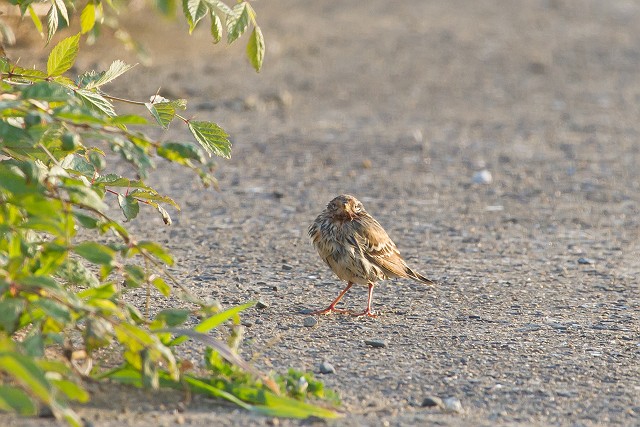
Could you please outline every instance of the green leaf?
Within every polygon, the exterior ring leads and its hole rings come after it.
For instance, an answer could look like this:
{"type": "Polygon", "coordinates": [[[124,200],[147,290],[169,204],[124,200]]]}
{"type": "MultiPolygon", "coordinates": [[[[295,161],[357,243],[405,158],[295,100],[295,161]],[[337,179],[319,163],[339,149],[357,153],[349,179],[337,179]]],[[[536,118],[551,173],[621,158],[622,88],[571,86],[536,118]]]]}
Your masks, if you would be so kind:
{"type": "Polygon", "coordinates": [[[227,40],[230,45],[246,31],[249,23],[249,13],[248,8],[245,2],[236,4],[233,9],[233,13],[227,17],[227,40]]]}
{"type": "Polygon", "coordinates": [[[150,241],[141,241],[135,246],[140,250],[144,250],[153,255],[162,261],[169,265],[173,265],[174,261],[170,254],[161,246],[158,243],[150,241]]]}
{"type": "Polygon", "coordinates": [[[57,272],[57,276],[68,284],[93,287],[99,286],[100,282],[96,275],[82,263],[80,259],[70,258],[66,260],[66,261],[57,272]]]}
{"type": "Polygon", "coordinates": [[[145,105],[151,113],[158,123],[161,126],[166,130],[175,116],[176,112],[175,105],[170,101],[167,102],[151,103],[145,103],[145,105]]]}
{"type": "Polygon", "coordinates": [[[89,229],[93,229],[97,228],[98,224],[98,219],[95,218],[77,211],[74,211],[73,214],[77,221],[85,228],[89,229]]]}
{"type": "Polygon", "coordinates": [[[90,83],[85,87],[90,88],[99,87],[112,81],[123,74],[129,70],[134,67],[127,64],[120,60],[116,60],[110,65],[109,69],[102,73],[98,79],[94,83],[90,83]]]}
{"type": "Polygon", "coordinates": [[[38,15],[35,11],[31,3],[28,7],[29,14],[31,18],[34,25],[40,34],[43,35],[43,27],[42,22],[40,19],[38,15]]]}
{"type": "Polygon", "coordinates": [[[82,11],[80,19],[81,27],[81,33],[85,34],[91,30],[94,27],[96,19],[96,13],[95,4],[90,0],[82,11]]]}
{"type": "Polygon", "coordinates": [[[67,89],[55,83],[49,82],[38,82],[23,88],[21,97],[24,99],[30,99],[51,102],[64,102],[71,99],[71,95],[67,89]]]}
{"type": "Polygon", "coordinates": [[[114,250],[104,245],[90,241],[86,241],[75,246],[73,250],[79,255],[91,262],[95,264],[105,265],[109,265],[113,262],[115,254],[114,250]]]}
{"type": "Polygon", "coordinates": [[[253,31],[250,37],[249,41],[247,45],[247,55],[252,65],[257,72],[260,72],[262,65],[264,57],[265,51],[265,45],[263,36],[260,29],[257,25],[253,31]]]}
{"type": "Polygon", "coordinates": [[[201,163],[205,163],[206,159],[205,159],[201,150],[194,145],[189,143],[169,142],[164,142],[157,150],[158,155],[173,162],[181,164],[189,164],[189,160],[195,160],[201,163]]]}
{"type": "Polygon", "coordinates": [[[47,19],[48,33],[46,42],[49,43],[54,35],[58,28],[59,23],[58,14],[58,10],[53,3],[47,14],[47,19]]]}
{"type": "Polygon", "coordinates": [[[69,24],[69,18],[67,8],[64,2],[64,0],[53,0],[60,14],[63,18],[65,20],[67,27],[69,24]]]}
{"type": "Polygon", "coordinates": [[[21,314],[26,306],[25,300],[14,298],[10,298],[12,299],[0,300],[0,329],[10,334],[14,332],[21,314]]]}
{"type": "Polygon", "coordinates": [[[149,189],[136,189],[129,194],[136,198],[156,202],[162,202],[170,204],[178,209],[180,209],[178,204],[172,199],[167,196],[159,195],[155,190],[149,189]]]}
{"type": "Polygon", "coordinates": [[[183,309],[166,309],[157,314],[155,321],[159,321],[163,325],[171,327],[183,324],[188,318],[191,313],[191,311],[183,309]]]}
{"type": "Polygon", "coordinates": [[[189,33],[191,34],[196,27],[200,20],[207,14],[208,8],[206,2],[202,0],[183,0],[183,7],[185,16],[189,24],[189,33]]]}
{"type": "Polygon", "coordinates": [[[68,399],[74,400],[83,403],[87,402],[89,399],[89,395],[87,391],[77,384],[71,381],[64,379],[52,379],[51,382],[57,389],[65,394],[68,399]]]}
{"type": "Polygon", "coordinates": [[[139,212],[139,204],[137,200],[133,196],[129,195],[125,196],[118,194],[118,202],[124,215],[127,220],[130,220],[136,218],[139,212]]]}
{"type": "Polygon", "coordinates": [[[20,355],[9,353],[0,353],[0,369],[12,377],[18,382],[26,386],[33,395],[43,402],[48,403],[52,402],[53,398],[50,389],[50,385],[46,379],[43,371],[35,365],[32,359],[24,357],[20,355]]]}
{"type": "Polygon", "coordinates": [[[36,406],[27,393],[20,389],[21,388],[5,385],[0,385],[0,411],[7,412],[15,412],[23,416],[33,416],[37,414],[37,408],[36,406]]]}
{"type": "Polygon", "coordinates": [[[231,150],[231,144],[228,138],[228,134],[223,129],[213,122],[195,121],[188,121],[188,127],[192,134],[195,138],[207,152],[211,157],[211,154],[226,158],[230,158],[231,150]]]}
{"type": "MultiPolygon", "coordinates": [[[[241,312],[255,305],[257,302],[251,302],[236,306],[216,314],[202,321],[192,329],[196,332],[207,333],[214,329],[226,321],[236,316],[241,312]]],[[[185,335],[180,337],[177,337],[168,345],[173,346],[178,345],[189,339],[185,335]]]]}
{"type": "Polygon", "coordinates": [[[151,284],[166,297],[170,295],[171,293],[171,288],[162,277],[157,276],[151,280],[151,284]]]}
{"type": "Polygon", "coordinates": [[[220,19],[218,15],[217,15],[212,8],[210,11],[211,25],[211,32],[215,45],[221,40],[222,36],[222,24],[220,19]]]}
{"type": "Polygon", "coordinates": [[[47,64],[47,70],[48,76],[57,76],[61,75],[73,66],[79,50],[79,46],[80,34],[76,34],[61,41],[53,48],[49,56],[47,64]]]}
{"type": "Polygon", "coordinates": [[[84,104],[86,106],[98,112],[103,113],[111,117],[116,116],[116,113],[113,106],[110,101],[109,101],[100,94],[96,92],[86,89],[79,89],[74,92],[84,104]]]}
{"type": "Polygon", "coordinates": [[[227,6],[223,1],[219,0],[206,0],[209,5],[216,8],[220,11],[226,16],[232,15],[233,13],[232,9],[227,6]]]}

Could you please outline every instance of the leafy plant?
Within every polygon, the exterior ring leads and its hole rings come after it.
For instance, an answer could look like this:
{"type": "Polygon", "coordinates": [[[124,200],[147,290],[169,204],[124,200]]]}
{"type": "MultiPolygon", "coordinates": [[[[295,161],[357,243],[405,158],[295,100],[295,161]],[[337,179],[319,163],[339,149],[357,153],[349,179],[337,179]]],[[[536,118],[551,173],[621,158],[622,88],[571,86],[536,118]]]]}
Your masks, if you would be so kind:
{"type": "MultiPolygon", "coordinates": [[[[306,394],[283,385],[282,379],[259,372],[235,353],[233,338],[229,344],[213,339],[206,333],[230,321],[233,330],[239,329],[239,313],[254,304],[250,303],[224,310],[199,299],[170,274],[166,267],[174,262],[170,253],[156,242],[136,238],[125,224],[149,208],[157,211],[167,225],[172,222],[167,207],[179,208],[175,201],[144,183],[159,157],[194,171],[205,185],[215,184],[209,156],[229,157],[231,146],[227,133],[214,122],[190,120],[183,115],[188,103],[184,100],[169,100],[155,93],[147,102],[111,97],[104,89],[132,67],[117,60],[106,70],[85,72],[73,80],[65,75],[78,56],[81,33],[60,41],[50,53],[45,70],[23,68],[5,58],[0,58],[0,410],[35,415],[42,406],[49,407],[55,416],[77,426],[82,422],[70,406],[71,401],[85,402],[89,397],[82,383],[84,375],[110,379],[142,387],[177,387],[231,401],[246,409],[272,415],[304,418],[314,416],[329,418],[337,416],[336,412],[299,400],[309,396],[324,397],[310,390],[306,394]],[[190,141],[163,141],[149,137],[142,126],[155,125],[165,129],[174,123],[184,125],[194,139],[190,141]],[[175,349],[190,338],[206,346],[204,368],[198,368],[178,359],[175,349]],[[106,348],[122,355],[122,365],[110,370],[91,367],[97,350],[106,348]],[[162,310],[151,318],[151,295],[155,292],[167,298],[171,294],[181,300],[181,307],[162,310]],[[129,177],[110,172],[106,154],[110,150],[130,165],[129,177]],[[147,297],[144,311],[127,300],[127,289],[144,287],[147,297]],[[148,116],[117,113],[120,102],[136,105],[148,116]],[[119,221],[107,207],[117,205],[123,216],[119,221]]],[[[246,2],[233,7],[242,19],[253,20],[254,14],[246,2]]],[[[244,24],[230,26],[227,18],[227,31],[239,37],[244,24]]],[[[60,15],[64,1],[51,3],[60,15]]],[[[203,5],[209,13],[211,4],[221,10],[221,1],[203,5]]],[[[202,19],[197,9],[194,14],[193,27],[202,19]]],[[[27,12],[31,2],[17,2],[27,12]]]]}
{"type": "MultiPolygon", "coordinates": [[[[231,44],[252,28],[247,45],[246,52],[247,57],[256,71],[261,71],[265,53],[265,41],[261,30],[257,23],[255,10],[248,1],[239,1],[231,7],[221,0],[182,0],[181,5],[174,0],[155,0],[149,3],[159,12],[168,17],[175,17],[176,10],[181,6],[191,34],[204,19],[209,19],[211,35],[214,43],[220,42],[226,32],[227,42],[231,44]]],[[[46,14],[46,36],[43,22],[34,6],[42,3],[31,0],[7,0],[12,4],[18,6],[21,16],[29,15],[34,27],[49,43],[57,31],[70,25],[74,13],[80,12],[80,34],[86,34],[89,43],[93,43],[99,36],[104,27],[112,29],[117,37],[128,47],[138,51],[142,50],[141,45],[119,24],[118,15],[126,10],[130,3],[129,1],[115,1],[89,0],[85,3],[74,0],[48,0],[50,5],[46,14]]],[[[0,34],[4,40],[13,41],[15,37],[9,26],[0,20],[0,34]]]]}

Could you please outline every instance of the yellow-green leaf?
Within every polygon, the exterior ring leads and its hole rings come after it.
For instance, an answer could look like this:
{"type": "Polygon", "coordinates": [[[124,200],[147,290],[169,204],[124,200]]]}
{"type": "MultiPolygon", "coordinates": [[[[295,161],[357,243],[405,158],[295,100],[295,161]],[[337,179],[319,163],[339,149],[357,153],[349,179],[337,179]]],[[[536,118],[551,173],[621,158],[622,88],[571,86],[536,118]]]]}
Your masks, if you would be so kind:
{"type": "Polygon", "coordinates": [[[259,27],[257,25],[253,31],[250,37],[249,41],[247,45],[247,55],[254,69],[258,72],[260,72],[262,65],[265,53],[265,45],[263,35],[259,27]]]}
{"type": "Polygon", "coordinates": [[[73,66],[79,50],[79,46],[80,34],[76,34],[61,41],[54,47],[49,56],[47,64],[47,72],[48,76],[57,76],[61,75],[73,66]]]}
{"type": "Polygon", "coordinates": [[[81,28],[81,33],[84,34],[90,31],[94,27],[96,20],[96,11],[95,4],[93,1],[89,1],[83,10],[81,14],[80,20],[81,28]]]}

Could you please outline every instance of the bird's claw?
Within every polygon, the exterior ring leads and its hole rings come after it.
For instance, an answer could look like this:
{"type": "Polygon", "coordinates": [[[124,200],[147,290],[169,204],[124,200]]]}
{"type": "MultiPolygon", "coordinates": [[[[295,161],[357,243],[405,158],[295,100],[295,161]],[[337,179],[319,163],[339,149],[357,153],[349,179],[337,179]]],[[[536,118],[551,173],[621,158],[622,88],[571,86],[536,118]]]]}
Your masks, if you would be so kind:
{"type": "Polygon", "coordinates": [[[308,314],[313,315],[328,315],[334,312],[337,313],[345,313],[350,314],[349,310],[343,309],[339,309],[331,306],[324,309],[320,310],[313,311],[308,314]]]}
{"type": "Polygon", "coordinates": [[[378,314],[375,312],[368,309],[364,311],[357,313],[349,312],[350,315],[355,317],[359,317],[363,316],[375,318],[376,317],[378,317],[378,314]]]}

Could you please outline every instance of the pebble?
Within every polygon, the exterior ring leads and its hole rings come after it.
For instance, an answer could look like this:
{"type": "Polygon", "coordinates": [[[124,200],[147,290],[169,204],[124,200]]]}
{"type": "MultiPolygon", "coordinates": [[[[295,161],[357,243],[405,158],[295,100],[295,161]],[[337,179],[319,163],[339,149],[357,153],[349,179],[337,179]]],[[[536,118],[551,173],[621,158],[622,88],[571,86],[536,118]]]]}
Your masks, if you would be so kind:
{"type": "Polygon", "coordinates": [[[372,347],[377,348],[383,348],[387,346],[386,342],[382,340],[365,340],[365,344],[372,347]]]}
{"type": "Polygon", "coordinates": [[[440,407],[440,408],[444,407],[443,400],[436,396],[428,396],[423,399],[423,400],[421,404],[422,407],[440,407]]]}
{"type": "Polygon", "coordinates": [[[589,265],[594,264],[594,262],[592,259],[583,257],[581,257],[577,260],[578,264],[589,265]]]}
{"type": "Polygon", "coordinates": [[[317,325],[318,321],[316,318],[312,316],[307,316],[303,321],[303,325],[306,327],[313,327],[317,325]]]}
{"type": "Polygon", "coordinates": [[[282,267],[283,270],[287,270],[288,271],[293,269],[293,267],[292,266],[287,264],[283,264],[282,267]]]}
{"type": "Polygon", "coordinates": [[[459,399],[455,397],[448,397],[443,400],[444,410],[447,412],[460,413],[464,410],[463,409],[462,405],[459,399]]]}
{"type": "Polygon", "coordinates": [[[330,363],[325,361],[320,364],[319,369],[322,374],[335,374],[336,372],[335,367],[330,363]]]}
{"type": "Polygon", "coordinates": [[[472,178],[472,182],[476,184],[488,184],[492,183],[492,175],[490,171],[486,169],[484,169],[474,173],[472,178]]]}
{"type": "Polygon", "coordinates": [[[269,304],[266,302],[260,299],[257,303],[256,306],[258,309],[264,309],[269,307],[269,304]]]}

